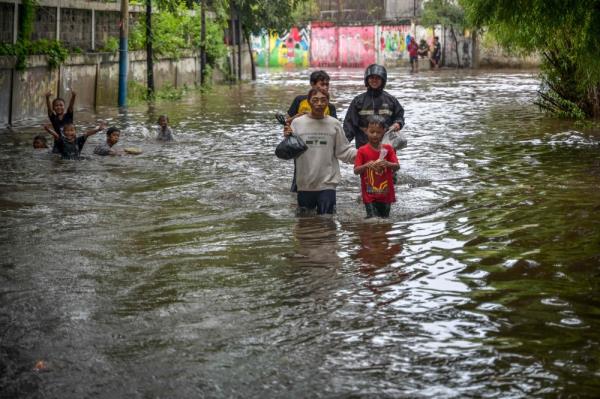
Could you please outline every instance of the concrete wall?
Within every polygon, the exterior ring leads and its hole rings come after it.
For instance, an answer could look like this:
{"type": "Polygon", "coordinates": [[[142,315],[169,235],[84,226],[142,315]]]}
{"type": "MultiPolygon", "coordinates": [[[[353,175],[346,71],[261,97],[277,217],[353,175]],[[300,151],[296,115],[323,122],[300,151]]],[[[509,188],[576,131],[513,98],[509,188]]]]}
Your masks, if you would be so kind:
{"type": "MultiPolygon", "coordinates": [[[[14,57],[0,57],[0,126],[34,120],[46,118],[45,92],[51,91],[53,95],[63,97],[68,103],[71,90],[77,93],[76,109],[92,109],[99,105],[116,106],[118,93],[118,55],[105,53],[72,56],[57,69],[48,70],[46,56],[31,56],[28,60],[29,67],[22,71],[14,70],[14,57]]],[[[199,79],[199,60],[196,54],[190,53],[178,59],[160,59],[155,62],[154,76],[156,88],[193,86],[199,79]]],[[[130,52],[128,79],[146,85],[146,61],[144,52],[130,52]]],[[[250,71],[248,55],[243,66],[244,71],[250,71]]],[[[244,74],[244,78],[249,78],[249,72],[244,74]]]]}

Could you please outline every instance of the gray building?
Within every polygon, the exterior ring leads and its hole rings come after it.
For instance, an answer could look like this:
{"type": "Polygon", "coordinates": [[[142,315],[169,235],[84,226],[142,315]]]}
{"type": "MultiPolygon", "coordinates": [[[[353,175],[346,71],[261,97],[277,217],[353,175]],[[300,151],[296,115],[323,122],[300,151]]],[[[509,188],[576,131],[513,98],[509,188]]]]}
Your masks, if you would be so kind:
{"type": "MultiPolygon", "coordinates": [[[[109,37],[119,37],[120,3],[83,0],[38,0],[35,14],[34,27],[32,35],[32,40],[44,39],[59,40],[68,47],[80,49],[84,51],[94,50],[102,47],[109,37]]],[[[19,16],[22,12],[21,0],[10,1],[0,0],[0,43],[15,43],[17,39],[19,16]]],[[[141,6],[130,6],[130,19],[143,10],[141,6]]]]}
{"type": "Polygon", "coordinates": [[[328,21],[334,21],[338,23],[369,23],[405,21],[418,17],[421,13],[422,4],[424,0],[316,0],[320,11],[317,19],[328,21]]]}

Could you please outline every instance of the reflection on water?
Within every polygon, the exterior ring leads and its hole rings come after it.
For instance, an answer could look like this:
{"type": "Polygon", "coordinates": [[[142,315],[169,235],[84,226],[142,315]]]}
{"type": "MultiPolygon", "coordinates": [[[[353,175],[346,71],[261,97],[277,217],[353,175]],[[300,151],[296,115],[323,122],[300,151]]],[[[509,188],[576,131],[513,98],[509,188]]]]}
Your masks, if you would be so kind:
{"type": "MultiPolygon", "coordinates": [[[[401,169],[396,203],[388,220],[365,221],[358,179],[348,165],[342,167],[342,181],[337,194],[338,213],[335,218],[295,217],[295,198],[288,192],[293,165],[275,158],[273,152],[282,135],[273,113],[287,109],[292,97],[307,90],[307,72],[277,71],[262,74],[256,83],[218,87],[211,93],[193,93],[179,102],[133,107],[123,114],[111,108],[75,114],[81,132],[98,118],[122,127],[121,146],[140,146],[144,153],[135,157],[95,157],[90,152],[104,137],[91,137],[84,150],[85,161],[69,163],[30,149],[37,127],[25,127],[0,135],[0,389],[5,397],[462,397],[600,397],[600,295],[600,169],[597,132],[545,117],[530,105],[539,82],[530,73],[442,71],[412,75],[392,69],[387,89],[405,106],[409,146],[399,154],[401,169]],[[152,140],[158,114],[168,114],[177,142],[165,144],[152,140]],[[46,371],[32,371],[38,359],[46,362],[46,371]]],[[[362,70],[332,71],[332,95],[342,117],[353,97],[362,90],[362,70]]]]}

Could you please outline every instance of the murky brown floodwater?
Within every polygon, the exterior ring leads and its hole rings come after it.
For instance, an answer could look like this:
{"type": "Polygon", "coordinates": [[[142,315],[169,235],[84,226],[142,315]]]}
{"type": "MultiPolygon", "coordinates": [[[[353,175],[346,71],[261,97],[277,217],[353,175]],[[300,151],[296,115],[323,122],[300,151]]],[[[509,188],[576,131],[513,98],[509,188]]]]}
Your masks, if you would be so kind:
{"type": "MultiPolygon", "coordinates": [[[[0,396],[36,398],[111,398],[372,397],[451,398],[600,397],[600,133],[542,116],[531,103],[538,85],[534,72],[426,72],[415,76],[392,70],[388,88],[405,106],[409,147],[400,153],[402,179],[389,221],[364,222],[358,180],[349,166],[343,166],[343,183],[338,190],[338,215],[332,220],[294,217],[295,200],[288,191],[293,164],[276,159],[272,153],[281,136],[273,112],[286,109],[294,95],[307,91],[307,72],[280,71],[262,74],[256,83],[217,88],[210,94],[195,94],[175,103],[162,102],[153,110],[135,106],[122,116],[113,108],[75,114],[81,128],[99,117],[123,127],[122,146],[140,146],[145,152],[138,157],[98,158],[90,153],[103,136],[92,137],[84,150],[88,160],[63,162],[29,148],[36,127],[0,134],[0,396]],[[169,114],[178,140],[172,144],[156,144],[150,131],[159,113],[169,114]],[[38,360],[46,361],[46,371],[31,371],[38,360]]],[[[333,95],[343,117],[352,97],[362,90],[362,70],[343,70],[333,74],[333,95]]]]}

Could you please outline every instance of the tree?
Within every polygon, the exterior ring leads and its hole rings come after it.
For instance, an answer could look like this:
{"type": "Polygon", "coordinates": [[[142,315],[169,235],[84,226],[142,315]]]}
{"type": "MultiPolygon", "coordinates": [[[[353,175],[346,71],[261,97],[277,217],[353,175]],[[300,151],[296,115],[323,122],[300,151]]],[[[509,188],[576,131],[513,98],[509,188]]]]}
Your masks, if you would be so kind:
{"type": "Polygon", "coordinates": [[[442,25],[444,28],[449,27],[455,44],[455,48],[458,67],[462,67],[458,51],[458,41],[455,30],[458,29],[463,32],[467,24],[466,21],[464,11],[455,1],[449,0],[430,0],[425,2],[423,12],[420,21],[423,26],[429,27],[433,27],[436,25],[442,25]]]}
{"type": "Polygon", "coordinates": [[[542,55],[542,82],[537,103],[541,108],[561,116],[578,118],[589,117],[600,118],[600,0],[531,0],[527,1],[513,0],[496,1],[490,0],[459,0],[466,12],[467,19],[476,26],[486,26],[501,44],[510,49],[519,50],[527,53],[538,52],[542,55]]]}
{"type": "Polygon", "coordinates": [[[244,37],[248,44],[248,48],[251,58],[253,75],[252,80],[256,79],[254,62],[251,51],[250,42],[250,34],[258,35],[265,31],[275,31],[281,33],[289,29],[297,23],[297,19],[299,15],[297,12],[305,3],[309,3],[312,0],[229,0],[235,4],[242,26],[244,37]]]}

